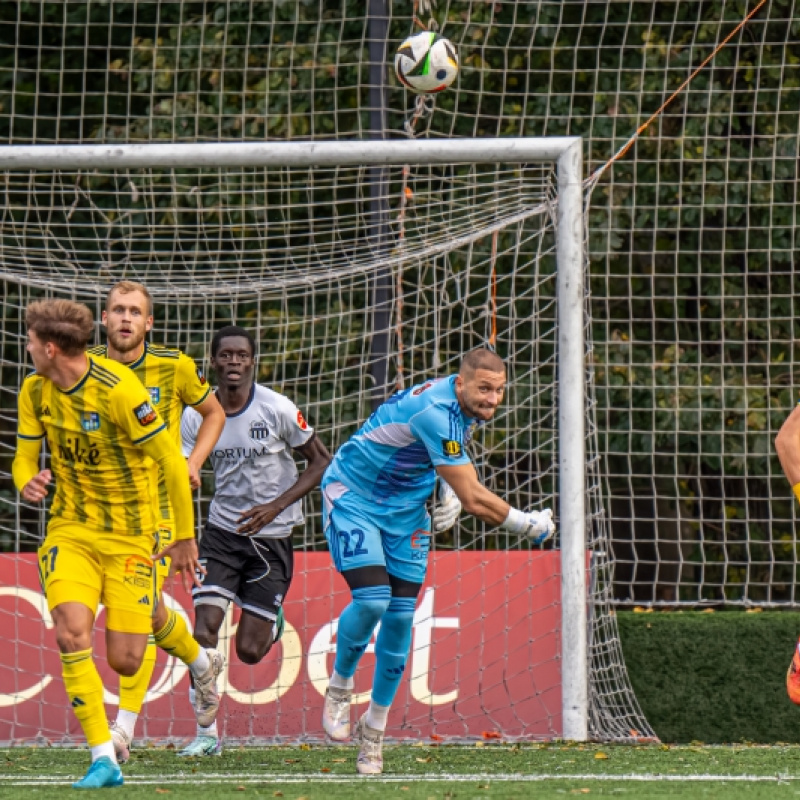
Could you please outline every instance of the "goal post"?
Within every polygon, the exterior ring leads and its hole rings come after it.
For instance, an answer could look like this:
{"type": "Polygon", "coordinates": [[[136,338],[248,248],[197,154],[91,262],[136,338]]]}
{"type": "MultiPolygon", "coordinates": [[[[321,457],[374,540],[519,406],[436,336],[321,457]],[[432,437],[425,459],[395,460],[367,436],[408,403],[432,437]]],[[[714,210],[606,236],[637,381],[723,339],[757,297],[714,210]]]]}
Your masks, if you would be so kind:
{"type": "MultiPolygon", "coordinates": [[[[166,344],[187,347],[202,362],[215,327],[240,315],[279,353],[297,354],[297,368],[282,361],[270,374],[317,411],[318,429],[334,449],[363,419],[371,393],[363,388],[363,367],[372,334],[365,288],[377,269],[393,269],[394,290],[391,319],[393,383],[398,388],[456,365],[462,351],[481,342],[501,345],[510,355],[509,409],[498,421],[493,441],[478,444],[477,467],[493,490],[519,504],[556,505],[560,562],[560,650],[553,660],[560,669],[561,727],[557,734],[568,740],[627,739],[652,736],[628,682],[609,599],[608,547],[598,478],[589,358],[581,138],[510,138],[0,146],[0,174],[7,207],[0,217],[0,277],[6,288],[4,319],[19,331],[3,345],[4,383],[20,382],[22,314],[27,297],[72,296],[99,311],[109,285],[122,277],[146,282],[162,311],[156,327],[166,344]],[[373,254],[368,245],[370,188],[364,170],[375,167],[396,168],[386,183],[392,223],[391,246],[373,254]]],[[[464,520],[443,549],[524,548],[464,520]]],[[[8,499],[19,526],[31,532],[18,549],[29,550],[43,519],[8,499]]],[[[315,530],[303,543],[309,551],[319,549],[318,502],[309,498],[307,511],[315,530]]]]}

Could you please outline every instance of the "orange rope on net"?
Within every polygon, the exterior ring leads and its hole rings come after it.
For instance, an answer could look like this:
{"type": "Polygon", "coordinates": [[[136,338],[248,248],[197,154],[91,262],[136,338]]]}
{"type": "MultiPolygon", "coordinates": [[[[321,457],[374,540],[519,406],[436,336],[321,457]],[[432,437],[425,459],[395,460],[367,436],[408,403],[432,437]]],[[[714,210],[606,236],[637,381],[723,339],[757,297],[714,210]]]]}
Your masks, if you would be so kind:
{"type": "Polygon", "coordinates": [[[593,184],[611,164],[623,157],[633,145],[639,137],[650,125],[713,59],[722,48],[727,45],[730,41],[768,1],[760,0],[757,4],[715,48],[711,53],[653,114],[642,124],[638,127],[635,133],[611,158],[600,167],[587,179],[586,184],[593,184]]]}

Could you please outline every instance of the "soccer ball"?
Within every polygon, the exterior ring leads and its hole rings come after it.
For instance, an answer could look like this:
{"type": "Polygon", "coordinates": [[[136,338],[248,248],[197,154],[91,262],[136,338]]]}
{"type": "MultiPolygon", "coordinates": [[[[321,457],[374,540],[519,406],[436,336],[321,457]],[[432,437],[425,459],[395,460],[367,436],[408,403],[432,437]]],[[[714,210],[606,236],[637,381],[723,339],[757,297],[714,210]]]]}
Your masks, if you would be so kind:
{"type": "Polygon", "coordinates": [[[431,31],[426,31],[408,37],[400,46],[395,56],[395,70],[400,81],[413,91],[422,94],[435,93],[443,90],[452,84],[458,72],[458,58],[453,44],[447,39],[431,31]]]}

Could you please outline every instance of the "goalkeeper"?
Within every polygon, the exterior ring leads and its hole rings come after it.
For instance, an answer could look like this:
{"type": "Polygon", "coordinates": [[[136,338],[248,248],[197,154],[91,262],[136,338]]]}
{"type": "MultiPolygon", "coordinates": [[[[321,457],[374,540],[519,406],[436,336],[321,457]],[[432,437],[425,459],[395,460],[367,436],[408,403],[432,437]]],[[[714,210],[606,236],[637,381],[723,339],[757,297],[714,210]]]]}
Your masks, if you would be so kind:
{"type": "Polygon", "coordinates": [[[348,583],[352,598],[339,619],[334,669],[324,701],[323,728],[333,741],[350,737],[350,708],[356,668],[378,623],[380,627],[375,646],[376,662],[369,708],[355,726],[354,736],[360,745],[356,769],[364,775],[383,772],[382,746],[389,710],[397,691],[411,644],[414,607],[425,577],[432,523],[425,506],[434,486],[437,474],[444,481],[433,517],[433,532],[450,529],[462,509],[491,525],[529,537],[537,545],[550,538],[555,530],[551,510],[525,512],[514,508],[481,484],[464,448],[476,426],[491,420],[503,396],[507,372],[501,357],[482,347],[465,354],[458,375],[427,381],[390,397],[337,453],[322,480],[325,533],[335,567],[348,583]]]}

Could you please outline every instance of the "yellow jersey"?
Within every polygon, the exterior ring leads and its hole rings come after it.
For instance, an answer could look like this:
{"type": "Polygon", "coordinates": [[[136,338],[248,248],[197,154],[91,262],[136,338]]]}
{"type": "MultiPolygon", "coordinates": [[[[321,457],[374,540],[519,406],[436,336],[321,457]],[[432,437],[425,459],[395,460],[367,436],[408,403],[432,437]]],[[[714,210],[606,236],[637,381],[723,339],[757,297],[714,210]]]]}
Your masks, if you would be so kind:
{"type": "MultiPolygon", "coordinates": [[[[19,409],[17,454],[14,465],[14,480],[20,491],[37,472],[42,439],[46,437],[51,458],[50,466],[56,485],[50,512],[49,531],[63,523],[80,525],[107,534],[152,537],[159,521],[154,501],[157,493],[158,469],[154,462],[177,458],[182,460],[179,449],[167,431],[165,422],[153,407],[150,394],[128,368],[112,360],[90,355],[86,374],[69,390],[62,390],[49,379],[37,374],[30,375],[24,381],[18,402],[19,409]]],[[[191,522],[191,496],[187,485],[186,498],[189,508],[181,515],[184,522],[191,522]]],[[[176,538],[189,538],[194,530],[188,530],[176,538]]]]}
{"type": "MultiPolygon", "coordinates": [[[[158,411],[177,446],[181,446],[180,423],[185,406],[198,406],[209,396],[211,388],[194,360],[179,350],[145,342],[144,352],[136,361],[125,365],[134,372],[149,393],[152,406],[158,411]]],[[[161,514],[164,519],[172,519],[165,483],[161,479],[158,490],[161,514]]],[[[98,345],[87,350],[89,355],[107,357],[107,345],[98,345]]]]}

